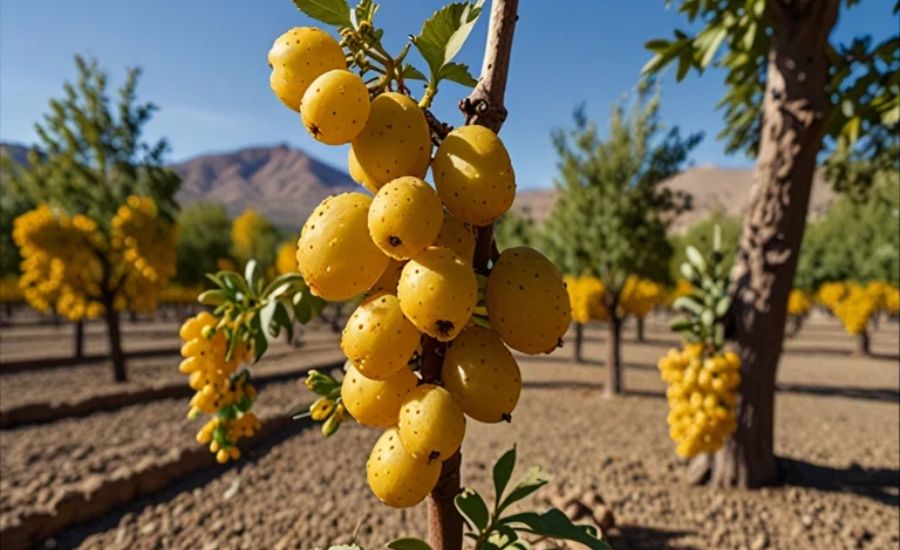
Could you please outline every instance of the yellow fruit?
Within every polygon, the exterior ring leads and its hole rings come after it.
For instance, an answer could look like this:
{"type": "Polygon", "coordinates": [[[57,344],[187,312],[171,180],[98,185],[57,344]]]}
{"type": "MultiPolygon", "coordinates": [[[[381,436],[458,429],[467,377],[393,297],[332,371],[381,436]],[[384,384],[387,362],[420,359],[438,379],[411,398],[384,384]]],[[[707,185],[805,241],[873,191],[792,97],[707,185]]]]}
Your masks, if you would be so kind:
{"type": "Polygon", "coordinates": [[[352,148],[352,147],[348,149],[348,172],[352,179],[374,194],[378,192],[378,186],[359,164],[352,148]]]}
{"type": "Polygon", "coordinates": [[[401,405],[407,394],[415,388],[418,380],[414,374],[408,369],[403,369],[393,376],[383,381],[372,380],[363,376],[352,364],[348,362],[345,375],[341,387],[341,396],[342,402],[346,409],[359,423],[373,427],[388,427],[396,424],[401,405]]]}
{"type": "Polygon", "coordinates": [[[443,461],[449,458],[461,445],[465,432],[465,418],[462,410],[453,396],[443,387],[430,384],[422,384],[408,393],[400,409],[398,424],[398,432],[401,442],[408,453],[415,458],[431,461],[443,461]]]}
{"type": "Polygon", "coordinates": [[[412,176],[424,179],[431,157],[431,136],[429,127],[423,112],[409,96],[393,92],[379,94],[371,103],[370,114],[363,130],[353,139],[351,149],[360,167],[371,177],[376,189],[388,182],[402,176],[412,176]]]}
{"type": "Polygon", "coordinates": [[[419,330],[441,341],[450,341],[463,329],[470,318],[477,299],[477,281],[470,264],[460,259],[454,252],[447,248],[431,247],[407,262],[402,271],[397,293],[402,311],[419,330]]]}
{"type": "Polygon", "coordinates": [[[368,228],[373,241],[386,254],[394,259],[403,260],[411,258],[422,251],[432,243],[439,232],[442,219],[442,205],[440,199],[428,184],[417,177],[405,176],[393,180],[381,187],[373,200],[368,213],[368,228]]]}
{"type": "Polygon", "coordinates": [[[441,470],[441,463],[437,461],[416,460],[406,452],[400,441],[396,428],[390,428],[383,433],[374,446],[367,462],[367,480],[371,490],[379,500],[392,507],[403,508],[412,506],[419,503],[429,494],[436,484],[441,470]]]}
{"type": "Polygon", "coordinates": [[[386,292],[390,294],[396,294],[402,270],[406,262],[390,259],[388,265],[382,275],[369,291],[373,294],[380,292],[386,292]]]}
{"type": "Polygon", "coordinates": [[[515,359],[494,331],[478,326],[469,326],[451,344],[445,356],[442,369],[442,380],[445,388],[456,398],[465,414],[479,421],[492,423],[510,419],[519,397],[522,385],[520,370],[515,359]]]}
{"type": "Polygon", "coordinates": [[[445,210],[443,214],[443,221],[437,236],[433,242],[433,246],[444,247],[451,249],[462,259],[466,261],[471,262],[474,256],[474,252],[476,244],[476,236],[472,226],[459,220],[448,211],[445,210]]]}
{"type": "Polygon", "coordinates": [[[302,98],[300,109],[303,124],[315,139],[329,145],[338,145],[350,142],[363,128],[369,115],[370,107],[368,91],[364,82],[358,75],[346,70],[331,70],[319,76],[309,85],[302,98]]]}
{"type": "Polygon", "coordinates": [[[526,247],[506,249],[500,256],[488,277],[485,295],[486,305],[491,325],[505,343],[514,349],[528,354],[549,353],[556,348],[571,322],[571,308],[566,288],[561,275],[554,265],[536,250],[526,247]]]}
{"type": "Polygon", "coordinates": [[[509,156],[503,144],[494,132],[487,128],[475,124],[456,128],[444,139],[436,152],[432,165],[432,172],[439,195],[449,210],[462,221],[478,226],[483,226],[492,222],[511,207],[516,191],[515,177],[509,156]]]}
{"type": "Polygon", "coordinates": [[[341,338],[341,347],[347,357],[365,377],[375,380],[383,380],[392,376],[402,369],[407,369],[408,362],[418,347],[420,334],[413,324],[402,314],[397,297],[391,294],[381,294],[372,297],[361,303],[348,320],[341,338]]]}
{"type": "Polygon", "coordinates": [[[295,27],[278,37],[273,44],[268,54],[268,63],[272,71],[270,78],[270,86],[278,98],[288,107],[296,111],[300,111],[300,102],[308,86],[320,75],[333,69],[346,69],[346,62],[341,46],[328,34],[320,29],[312,27],[295,27]]]}
{"type": "Polygon", "coordinates": [[[371,240],[367,226],[367,211],[373,199],[361,193],[345,193],[325,199],[312,213],[303,227],[298,243],[297,258],[300,272],[313,293],[329,301],[345,301],[370,288],[381,276],[387,265],[388,259],[371,240]]]}

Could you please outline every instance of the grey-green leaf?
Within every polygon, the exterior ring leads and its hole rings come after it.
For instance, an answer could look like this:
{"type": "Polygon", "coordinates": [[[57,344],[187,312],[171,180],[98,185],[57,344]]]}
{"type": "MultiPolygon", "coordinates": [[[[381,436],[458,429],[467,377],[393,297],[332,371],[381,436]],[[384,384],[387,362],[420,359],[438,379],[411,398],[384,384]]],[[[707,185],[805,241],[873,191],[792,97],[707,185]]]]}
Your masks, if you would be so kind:
{"type": "Polygon", "coordinates": [[[506,524],[522,524],[534,533],[552,538],[568,540],[580,543],[593,550],[612,550],[612,546],[597,538],[596,528],[586,525],[575,525],[559,509],[551,509],[542,514],[530,512],[512,515],[502,520],[506,524]]]}
{"type": "Polygon", "coordinates": [[[489,513],[486,505],[482,497],[476,492],[467,488],[455,497],[454,502],[457,509],[473,531],[480,532],[484,530],[487,525],[489,518],[489,513]]]}
{"type": "Polygon", "coordinates": [[[293,0],[298,9],[310,17],[324,23],[338,27],[351,27],[350,10],[346,0],[293,0]]]}
{"type": "Polygon", "coordinates": [[[201,304],[211,306],[218,306],[227,300],[227,295],[225,291],[220,289],[213,289],[202,292],[198,297],[198,302],[201,304]]]}
{"type": "Polygon", "coordinates": [[[493,480],[495,491],[495,502],[501,502],[504,493],[516,464],[516,448],[514,447],[502,455],[493,466],[493,480]]]}
{"type": "Polygon", "coordinates": [[[702,254],[698,249],[691,245],[688,245],[685,250],[687,258],[692,265],[701,273],[705,271],[707,265],[705,260],[702,254]]]}

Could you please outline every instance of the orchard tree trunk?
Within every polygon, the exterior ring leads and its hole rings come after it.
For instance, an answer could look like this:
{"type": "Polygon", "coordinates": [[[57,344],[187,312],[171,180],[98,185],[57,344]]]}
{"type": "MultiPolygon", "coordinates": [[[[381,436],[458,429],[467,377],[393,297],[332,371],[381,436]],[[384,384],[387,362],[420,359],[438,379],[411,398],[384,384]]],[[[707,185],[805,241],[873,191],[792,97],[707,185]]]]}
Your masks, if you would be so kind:
{"type": "Polygon", "coordinates": [[[645,321],[644,317],[636,317],[636,336],[637,342],[642,343],[645,341],[645,326],[644,321],[645,321]]]}
{"type": "Polygon", "coordinates": [[[580,364],[584,362],[582,354],[583,334],[584,324],[575,322],[575,327],[574,342],[573,357],[573,361],[580,364]]]}
{"type": "Polygon", "coordinates": [[[113,301],[111,297],[104,301],[104,318],[106,325],[109,343],[110,358],[112,362],[114,382],[122,383],[127,381],[126,359],[121,345],[120,316],[113,306],[113,301]]]}
{"type": "Polygon", "coordinates": [[[788,296],[791,289],[804,230],[817,155],[821,149],[826,117],[831,107],[825,92],[828,66],[828,37],[836,20],[840,0],[776,0],[768,3],[773,21],[772,47],[769,54],[756,177],[741,234],[740,247],[732,277],[735,290],[733,306],[734,337],[742,360],[740,395],[737,411],[738,426],[735,433],[709,463],[710,468],[698,479],[720,487],[754,488],[779,482],[780,476],[773,446],[774,426],[774,398],[776,371],[783,344],[788,296]]]}
{"type": "Polygon", "coordinates": [[[870,355],[870,339],[868,331],[864,331],[856,336],[856,345],[855,349],[854,354],[858,356],[866,357],[870,355]]]}
{"type": "MultiPolygon", "coordinates": [[[[517,12],[518,0],[493,0],[481,75],[478,84],[469,96],[460,102],[460,108],[465,115],[467,124],[480,124],[498,133],[507,115],[504,100],[514,29],[518,18],[517,12]]],[[[433,550],[461,550],[463,541],[463,521],[452,500],[461,492],[461,454],[458,452],[444,463],[439,480],[427,499],[428,521],[429,528],[428,543],[433,550]]],[[[484,272],[496,248],[493,239],[493,225],[479,228],[473,265],[475,269],[484,272]]],[[[423,347],[423,358],[422,367],[423,379],[440,381],[440,344],[426,337],[423,347]]]]}
{"type": "Polygon", "coordinates": [[[79,320],[75,322],[74,341],[74,347],[73,351],[75,359],[81,359],[84,355],[84,320],[79,320]]]}
{"type": "Polygon", "coordinates": [[[622,319],[615,315],[611,315],[607,325],[608,330],[607,347],[607,359],[606,363],[607,371],[607,382],[604,391],[604,396],[608,398],[622,394],[621,348],[621,333],[622,319]]]}

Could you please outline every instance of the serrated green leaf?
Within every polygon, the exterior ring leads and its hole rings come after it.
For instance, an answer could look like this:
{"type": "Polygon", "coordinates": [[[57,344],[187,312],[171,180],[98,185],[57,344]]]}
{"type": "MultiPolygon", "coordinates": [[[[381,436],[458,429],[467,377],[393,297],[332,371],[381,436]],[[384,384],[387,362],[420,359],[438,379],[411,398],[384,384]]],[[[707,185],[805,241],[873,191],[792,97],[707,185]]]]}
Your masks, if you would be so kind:
{"type": "Polygon", "coordinates": [[[454,505],[472,530],[478,532],[483,531],[487,526],[489,518],[489,513],[486,505],[482,497],[476,491],[466,488],[454,498],[454,505]]]}
{"type": "Polygon", "coordinates": [[[308,16],[324,23],[338,27],[351,27],[350,10],[346,0],[292,0],[297,8],[308,16]]]}
{"type": "Polygon", "coordinates": [[[478,0],[473,3],[452,3],[435,12],[424,24],[419,34],[413,38],[413,43],[428,65],[433,79],[436,83],[443,78],[451,79],[456,78],[464,79],[458,69],[454,69],[445,76],[441,75],[441,71],[444,66],[450,63],[460,50],[471,32],[481,13],[484,0],[478,0]]]}
{"type": "Polygon", "coordinates": [[[407,80],[412,80],[427,81],[428,79],[426,75],[410,64],[404,64],[403,69],[403,78],[407,80]]]}
{"type": "Polygon", "coordinates": [[[510,450],[504,453],[497,461],[494,465],[492,474],[495,491],[495,502],[501,502],[504,493],[516,464],[516,449],[514,445],[510,450]]]}
{"type": "Polygon", "coordinates": [[[386,544],[387,548],[394,550],[431,550],[431,547],[424,541],[414,538],[405,538],[401,539],[397,539],[386,544]]]}
{"type": "Polygon", "coordinates": [[[597,538],[597,532],[594,527],[587,525],[575,525],[568,519],[564,513],[557,509],[551,509],[541,514],[529,512],[514,515],[500,520],[505,524],[523,524],[529,532],[555,539],[569,540],[583,544],[593,550],[612,550],[612,546],[597,538]]]}
{"type": "Polygon", "coordinates": [[[464,86],[473,87],[477,85],[477,81],[471,74],[467,65],[458,63],[448,63],[441,68],[438,78],[438,80],[448,80],[455,82],[464,86]]]}

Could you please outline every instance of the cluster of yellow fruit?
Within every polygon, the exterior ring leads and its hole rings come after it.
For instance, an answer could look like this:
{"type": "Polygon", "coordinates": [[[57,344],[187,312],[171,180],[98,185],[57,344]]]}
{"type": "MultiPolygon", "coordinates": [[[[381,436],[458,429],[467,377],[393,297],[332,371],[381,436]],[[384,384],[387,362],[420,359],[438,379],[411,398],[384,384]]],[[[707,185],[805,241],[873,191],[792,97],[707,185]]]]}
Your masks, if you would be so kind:
{"type": "MultiPolygon", "coordinates": [[[[494,132],[482,126],[461,126],[446,135],[432,157],[431,131],[423,111],[413,99],[401,93],[384,92],[371,99],[363,79],[347,70],[341,46],[319,28],[294,28],[278,38],[269,53],[272,89],[287,106],[300,112],[304,126],[317,140],[330,145],[349,144],[349,174],[375,196],[352,192],[326,198],[312,213],[301,231],[296,254],[300,273],[313,293],[329,301],[344,301],[364,293],[368,295],[349,318],[340,343],[349,360],[341,388],[341,406],[360,423],[385,429],[367,461],[367,479],[374,494],[388,505],[405,508],[421,501],[434,488],[443,462],[455,454],[464,437],[467,416],[484,423],[508,420],[518,400],[522,378],[510,348],[530,354],[555,350],[571,319],[564,281],[553,264],[532,248],[511,248],[500,254],[486,278],[474,270],[475,227],[487,226],[511,207],[516,189],[514,172],[506,148],[494,132]],[[439,376],[415,375],[425,334],[429,345],[443,348],[439,376]],[[423,180],[430,166],[436,190],[423,180]]],[[[318,416],[324,419],[339,409],[326,403],[318,416]]]]}
{"type": "Polygon", "coordinates": [[[866,291],[866,288],[856,284],[849,284],[843,297],[831,306],[831,310],[841,321],[847,333],[851,335],[859,335],[866,332],[870,319],[878,311],[878,297],[866,291]]]}
{"type": "Polygon", "coordinates": [[[155,203],[150,197],[129,196],[111,220],[111,241],[113,256],[123,273],[123,292],[118,295],[115,305],[116,309],[128,309],[138,312],[150,312],[156,309],[159,296],[167,281],[174,276],[176,268],[176,250],[177,232],[173,225],[162,221],[155,203]]]}
{"type": "Polygon", "coordinates": [[[620,303],[624,313],[640,318],[645,318],[655,306],[663,302],[666,295],[664,288],[656,282],[646,279],[640,278],[634,275],[629,275],[623,285],[620,297],[620,303]]]}
{"type": "Polygon", "coordinates": [[[184,358],[179,367],[180,372],[189,376],[189,386],[196,391],[190,402],[189,419],[204,414],[217,415],[206,423],[197,434],[197,441],[201,444],[208,445],[220,464],[240,457],[240,452],[236,445],[239,438],[252,436],[260,427],[260,422],[250,409],[256,396],[255,388],[247,382],[247,377],[237,372],[241,365],[251,360],[253,347],[249,343],[236,345],[232,351],[231,359],[227,357],[229,344],[224,330],[216,330],[220,322],[209,312],[203,312],[190,318],[181,326],[179,334],[184,342],[180,352],[184,358]]]}
{"type": "Polygon", "coordinates": [[[572,318],[576,323],[585,324],[592,320],[605,321],[609,319],[608,311],[604,302],[605,289],[602,281],[595,277],[585,275],[580,277],[566,276],[565,282],[570,304],[572,318]]]}
{"type": "Polygon", "coordinates": [[[666,393],[669,406],[668,422],[670,436],[677,445],[676,450],[678,455],[686,458],[718,450],[736,427],[735,411],[736,390],[740,383],[740,358],[732,352],[708,353],[701,344],[685,344],[681,350],[672,349],[658,361],[662,380],[669,385],[666,393]]]}
{"type": "Polygon", "coordinates": [[[787,307],[789,316],[794,317],[802,317],[808,314],[812,306],[812,297],[806,291],[799,289],[792,289],[789,295],[787,307]]]}
{"type": "Polygon", "coordinates": [[[15,219],[13,237],[22,257],[22,274],[18,283],[27,302],[38,311],[46,312],[55,307],[60,314],[73,320],[99,316],[103,310],[102,306],[96,299],[100,294],[100,284],[103,277],[103,268],[98,255],[107,249],[104,237],[98,230],[96,222],[83,215],[69,216],[43,204],[15,219]]]}

